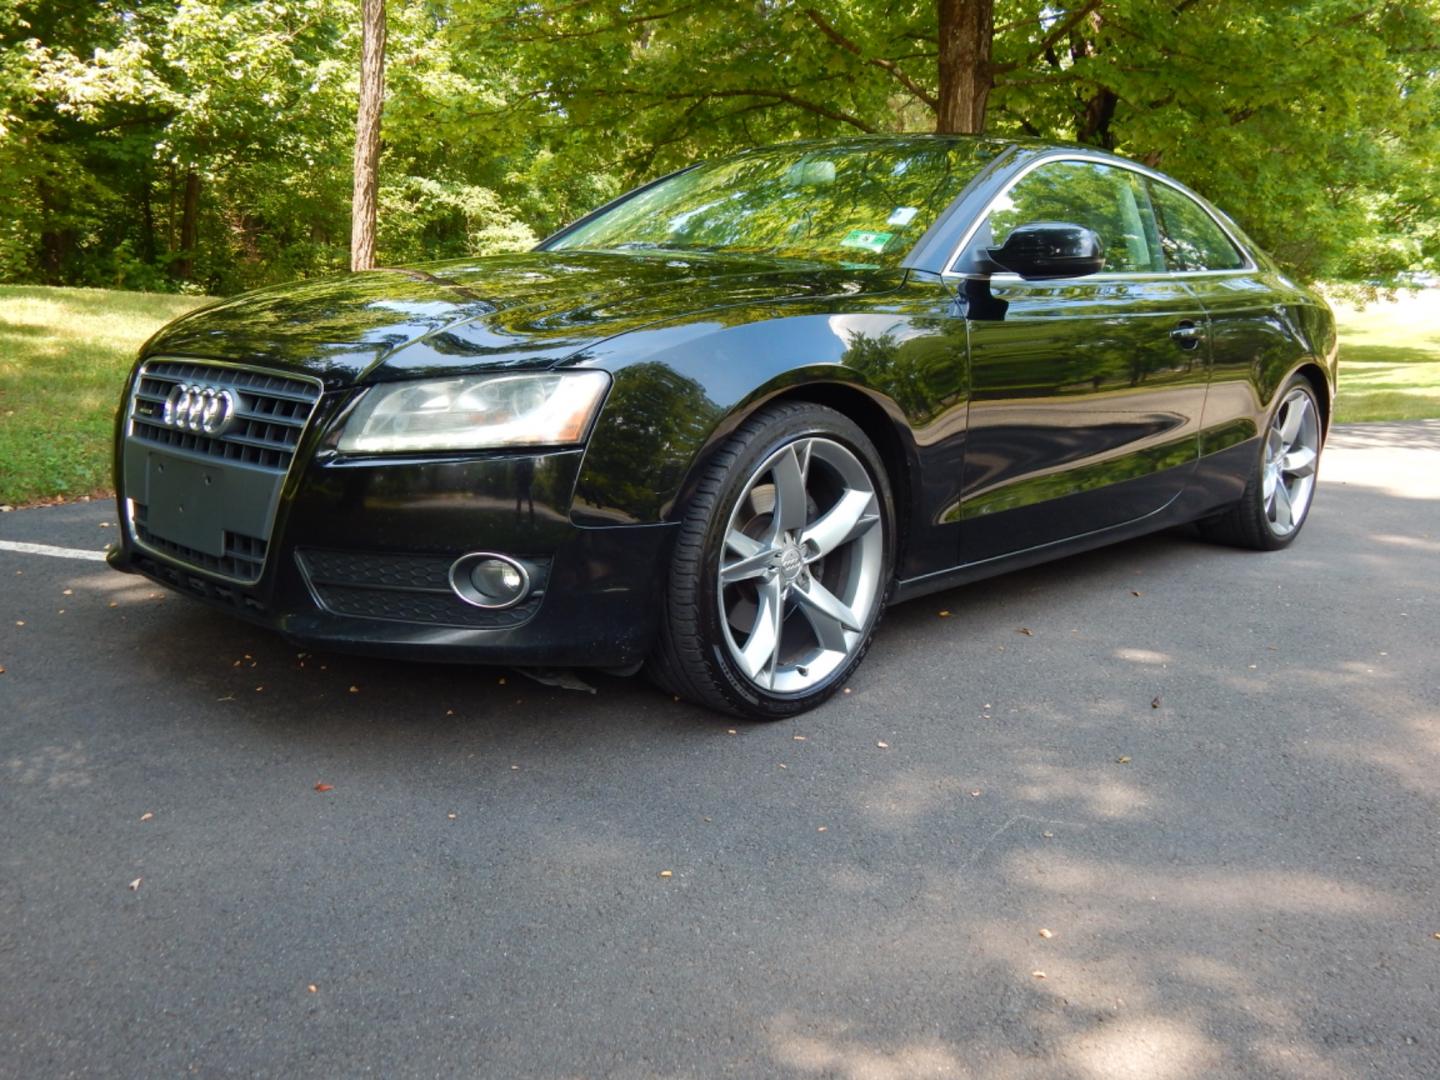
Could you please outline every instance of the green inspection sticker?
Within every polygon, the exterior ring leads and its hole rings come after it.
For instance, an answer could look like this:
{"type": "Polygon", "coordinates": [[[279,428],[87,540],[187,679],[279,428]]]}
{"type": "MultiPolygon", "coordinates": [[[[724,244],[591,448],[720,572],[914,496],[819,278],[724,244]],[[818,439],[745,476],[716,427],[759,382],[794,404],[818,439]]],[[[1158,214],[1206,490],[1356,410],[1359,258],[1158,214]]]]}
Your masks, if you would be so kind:
{"type": "Polygon", "coordinates": [[[878,253],[882,251],[895,234],[889,232],[871,231],[856,229],[849,232],[840,242],[841,247],[862,249],[878,253]]]}

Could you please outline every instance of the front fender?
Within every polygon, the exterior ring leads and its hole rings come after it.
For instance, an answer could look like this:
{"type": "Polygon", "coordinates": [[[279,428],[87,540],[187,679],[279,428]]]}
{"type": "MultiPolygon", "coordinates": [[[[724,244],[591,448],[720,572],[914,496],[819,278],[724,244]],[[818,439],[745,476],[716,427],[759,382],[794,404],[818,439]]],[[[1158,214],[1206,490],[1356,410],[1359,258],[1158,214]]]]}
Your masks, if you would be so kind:
{"type": "Polygon", "coordinates": [[[940,303],[930,293],[909,297],[847,298],[846,311],[820,304],[776,318],[747,321],[737,312],[739,325],[710,324],[659,328],[624,344],[624,362],[608,361],[614,382],[590,442],[576,488],[571,518],[579,525],[658,522],[671,518],[689,481],[718,445],[754,410],[781,396],[844,396],[885,420],[907,465],[919,465],[914,430],[964,401],[964,322],[948,316],[949,296],[940,303]]]}

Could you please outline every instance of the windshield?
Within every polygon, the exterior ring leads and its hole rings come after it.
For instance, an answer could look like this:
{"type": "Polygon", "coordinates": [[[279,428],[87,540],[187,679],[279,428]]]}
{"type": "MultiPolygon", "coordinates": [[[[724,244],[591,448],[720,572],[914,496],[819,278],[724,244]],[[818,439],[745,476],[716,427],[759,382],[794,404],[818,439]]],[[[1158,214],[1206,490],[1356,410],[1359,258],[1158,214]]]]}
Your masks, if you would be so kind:
{"type": "Polygon", "coordinates": [[[917,137],[817,145],[813,144],[758,150],[718,162],[701,164],[645,190],[546,246],[550,250],[577,249],[602,250],[655,249],[749,253],[880,267],[896,266],[949,202],[1005,146],[987,141],[917,137]]]}

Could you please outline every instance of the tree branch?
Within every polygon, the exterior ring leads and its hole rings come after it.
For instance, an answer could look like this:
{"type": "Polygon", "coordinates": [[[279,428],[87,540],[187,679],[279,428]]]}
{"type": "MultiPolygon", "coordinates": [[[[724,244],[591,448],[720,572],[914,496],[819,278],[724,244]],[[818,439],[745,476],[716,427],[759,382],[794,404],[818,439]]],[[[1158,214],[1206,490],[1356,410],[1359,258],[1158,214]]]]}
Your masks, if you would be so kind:
{"type": "Polygon", "coordinates": [[[1103,0],[1087,0],[1087,2],[1053,25],[1048,33],[1030,51],[1023,60],[994,66],[993,70],[998,73],[1005,72],[1030,63],[1044,54],[1068,34],[1087,16],[1100,7],[1103,0]]]}
{"type": "Polygon", "coordinates": [[[885,70],[916,97],[932,109],[939,107],[937,98],[918,84],[892,61],[881,58],[866,58],[859,46],[845,37],[814,8],[806,8],[805,15],[836,45],[858,57],[864,62],[885,70]]]}
{"type": "Polygon", "coordinates": [[[622,96],[634,96],[676,101],[715,98],[747,97],[769,99],[774,103],[785,103],[834,121],[846,124],[868,134],[878,134],[878,129],[855,116],[840,110],[827,107],[785,90],[743,89],[725,89],[662,93],[632,88],[623,88],[614,90],[598,89],[583,91],[597,97],[622,96]]]}
{"type": "Polygon", "coordinates": [[[591,29],[571,32],[559,32],[539,35],[523,36],[500,36],[501,40],[515,44],[545,43],[564,40],[573,40],[599,36],[640,26],[651,22],[660,21],[689,12],[695,8],[698,4],[690,3],[669,10],[634,16],[591,29]]]}

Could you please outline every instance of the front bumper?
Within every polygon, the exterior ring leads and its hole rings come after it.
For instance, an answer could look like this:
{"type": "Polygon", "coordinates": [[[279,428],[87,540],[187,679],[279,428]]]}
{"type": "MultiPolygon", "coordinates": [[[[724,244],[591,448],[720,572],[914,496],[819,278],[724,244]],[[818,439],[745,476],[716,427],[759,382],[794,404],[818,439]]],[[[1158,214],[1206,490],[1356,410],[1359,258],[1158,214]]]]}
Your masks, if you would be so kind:
{"type": "MultiPolygon", "coordinates": [[[[571,523],[569,508],[583,451],[396,459],[344,458],[318,447],[318,440],[307,440],[280,491],[262,570],[254,583],[235,580],[139,536],[123,465],[117,469],[122,539],[109,556],[111,567],[135,572],[310,647],[406,658],[521,665],[626,667],[645,659],[655,638],[664,570],[676,527],[672,524],[588,528],[571,523]],[[522,560],[537,580],[537,594],[510,609],[494,611],[472,607],[446,591],[446,570],[456,557],[481,550],[522,560]]],[[[222,471],[231,466],[211,460],[203,467],[222,471]]],[[[123,431],[117,451],[125,454],[123,431]]]]}

